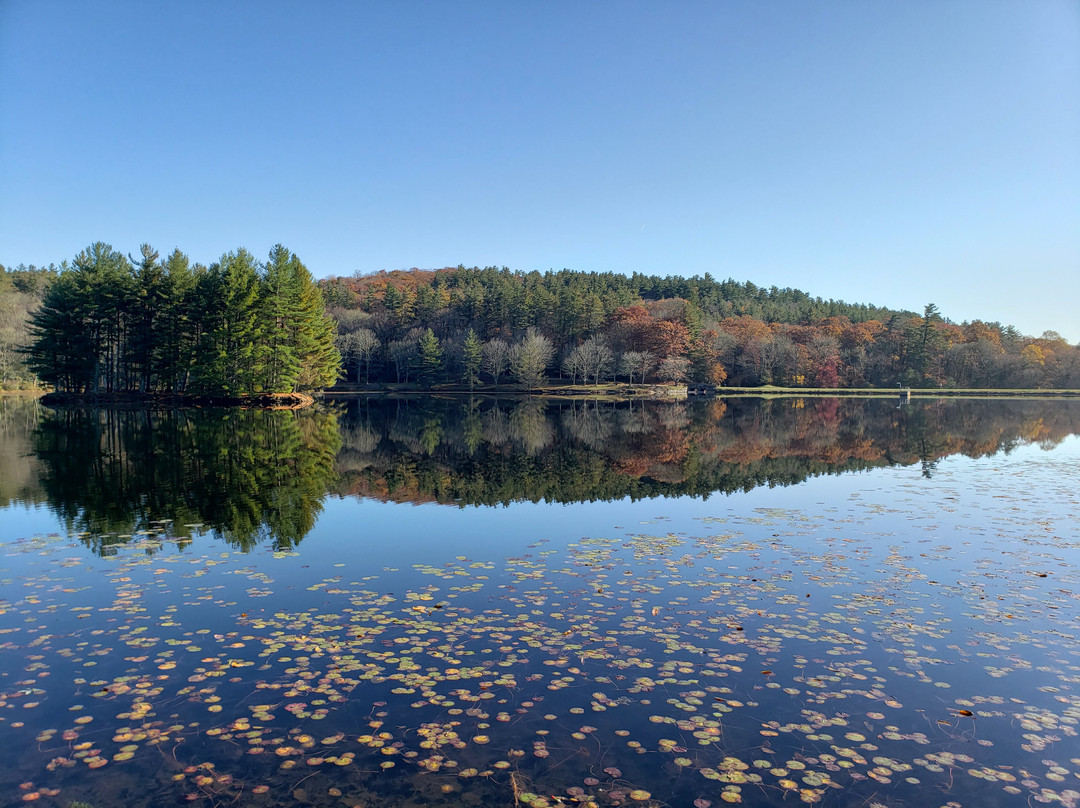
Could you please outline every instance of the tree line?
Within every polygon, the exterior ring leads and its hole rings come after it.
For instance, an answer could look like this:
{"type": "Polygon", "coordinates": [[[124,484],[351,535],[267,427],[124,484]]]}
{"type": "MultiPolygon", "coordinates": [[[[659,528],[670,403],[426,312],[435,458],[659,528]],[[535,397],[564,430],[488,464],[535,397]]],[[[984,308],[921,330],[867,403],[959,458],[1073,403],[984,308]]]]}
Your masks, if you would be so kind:
{"type": "Polygon", "coordinates": [[[326,314],[321,292],[297,255],[277,244],[263,263],[243,249],[227,253],[208,267],[193,263],[178,249],[163,259],[151,246],[143,244],[138,257],[127,256],[99,241],[89,246],[55,274],[28,320],[26,363],[41,381],[59,391],[78,394],[123,393],[225,396],[258,393],[286,393],[329,386],[337,379],[341,358],[334,343],[335,323],[326,314]]]}
{"type": "Polygon", "coordinates": [[[527,390],[554,383],[679,382],[719,386],[852,387],[1080,388],[1080,350],[1052,331],[1033,338],[995,322],[950,322],[931,303],[920,313],[811,297],[804,292],[726,280],[564,271],[523,273],[495,267],[383,272],[315,281],[296,256],[278,244],[263,263],[241,248],[205,268],[177,250],[163,259],[146,244],[137,256],[126,256],[99,242],[60,266],[0,268],[0,389],[44,383],[64,391],[223,394],[303,391],[336,383],[475,386],[512,384],[527,390]]]}
{"type": "Polygon", "coordinates": [[[468,384],[513,382],[527,389],[558,379],[570,382],[687,382],[706,385],[812,387],[912,387],[1080,388],[1080,350],[1052,331],[1033,339],[997,322],[951,323],[930,303],[921,314],[812,298],[801,291],[703,278],[676,278],[571,272],[521,273],[504,268],[459,268],[414,270],[329,278],[319,282],[338,326],[338,343],[348,381],[366,383],[468,384]]]}

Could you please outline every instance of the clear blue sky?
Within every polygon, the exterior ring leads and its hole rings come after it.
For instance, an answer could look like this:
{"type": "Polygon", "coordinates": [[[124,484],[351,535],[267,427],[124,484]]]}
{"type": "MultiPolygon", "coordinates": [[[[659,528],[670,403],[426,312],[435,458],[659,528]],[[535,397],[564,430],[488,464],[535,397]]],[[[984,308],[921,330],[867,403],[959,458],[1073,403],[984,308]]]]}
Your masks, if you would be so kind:
{"type": "Polygon", "coordinates": [[[316,276],[457,264],[715,276],[802,289],[814,295],[914,309],[934,301],[951,320],[1000,320],[1033,335],[1051,328],[1080,341],[1080,4],[1074,0],[688,1],[294,2],[0,0],[0,264],[58,262],[98,239],[135,254],[143,241],[165,252],[177,246],[204,264],[241,245],[262,256],[278,241],[297,252],[316,276]]]}

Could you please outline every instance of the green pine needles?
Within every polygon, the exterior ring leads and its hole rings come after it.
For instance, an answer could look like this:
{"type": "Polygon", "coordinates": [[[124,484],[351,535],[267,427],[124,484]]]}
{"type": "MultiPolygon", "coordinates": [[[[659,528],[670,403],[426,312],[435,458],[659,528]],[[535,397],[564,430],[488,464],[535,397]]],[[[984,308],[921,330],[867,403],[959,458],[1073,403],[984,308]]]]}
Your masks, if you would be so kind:
{"type": "Polygon", "coordinates": [[[312,277],[294,253],[276,244],[264,265],[243,248],[226,254],[209,268],[191,263],[178,249],[162,261],[150,245],[142,245],[140,259],[126,257],[100,241],[80,253],[55,279],[31,322],[32,343],[28,349],[28,363],[41,380],[61,392],[90,395],[124,393],[223,396],[300,392],[329,386],[337,380],[342,360],[334,342],[335,324],[325,313],[322,296],[312,277]]]}

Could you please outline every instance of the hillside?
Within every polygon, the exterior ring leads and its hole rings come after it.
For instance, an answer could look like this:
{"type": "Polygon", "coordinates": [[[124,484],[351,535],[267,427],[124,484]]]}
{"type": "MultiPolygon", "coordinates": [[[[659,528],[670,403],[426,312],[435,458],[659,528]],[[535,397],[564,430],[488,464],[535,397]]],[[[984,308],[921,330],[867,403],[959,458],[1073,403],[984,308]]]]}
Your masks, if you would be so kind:
{"type": "Polygon", "coordinates": [[[811,297],[802,291],[703,277],[686,278],[559,271],[520,273],[504,268],[458,268],[385,272],[318,281],[332,316],[337,319],[347,381],[362,383],[494,383],[513,380],[528,388],[554,376],[577,381],[687,381],[701,384],[752,386],[771,384],[795,387],[927,387],[1074,388],[1080,386],[1080,351],[1052,332],[1035,339],[995,322],[950,323],[931,303],[920,313],[811,297]]]}

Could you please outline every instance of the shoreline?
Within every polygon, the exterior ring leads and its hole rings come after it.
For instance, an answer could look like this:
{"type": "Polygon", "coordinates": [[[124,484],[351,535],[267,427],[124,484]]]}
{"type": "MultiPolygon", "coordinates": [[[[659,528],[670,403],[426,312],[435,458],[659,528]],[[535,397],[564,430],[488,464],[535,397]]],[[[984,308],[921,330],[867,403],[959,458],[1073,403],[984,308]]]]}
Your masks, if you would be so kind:
{"type": "Polygon", "coordinates": [[[559,400],[626,401],[675,401],[738,398],[890,398],[902,400],[956,398],[1015,399],[1066,399],[1080,397],[1080,390],[1073,389],[913,388],[909,390],[870,388],[721,387],[713,389],[689,388],[685,385],[554,385],[526,390],[510,385],[485,385],[472,388],[454,385],[437,386],[425,389],[410,385],[389,384],[367,387],[330,388],[310,393],[255,394],[232,396],[206,396],[131,393],[79,394],[23,390],[15,391],[0,391],[0,397],[37,397],[42,405],[50,407],[90,407],[162,409],[217,407],[255,408],[277,410],[298,410],[312,406],[319,400],[345,400],[369,397],[409,397],[418,396],[504,398],[535,398],[559,400]]]}
{"type": "Polygon", "coordinates": [[[40,403],[45,406],[53,407],[94,406],[128,408],[161,409],[216,407],[232,407],[280,410],[297,410],[312,406],[315,402],[314,397],[306,393],[291,393],[255,394],[235,396],[202,396],[167,394],[113,393],[82,394],[51,392],[41,396],[40,403]]]}
{"type": "Polygon", "coordinates": [[[317,398],[344,399],[364,397],[430,395],[449,396],[567,398],[622,400],[672,400],[747,397],[768,398],[848,397],[859,398],[902,398],[906,400],[917,398],[1080,398],[1080,390],[1073,389],[917,388],[831,388],[745,387],[689,388],[685,385],[555,385],[525,390],[509,385],[487,385],[470,388],[452,385],[423,388],[411,385],[388,384],[364,388],[360,386],[330,388],[316,393],[317,398]]]}

